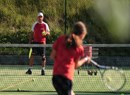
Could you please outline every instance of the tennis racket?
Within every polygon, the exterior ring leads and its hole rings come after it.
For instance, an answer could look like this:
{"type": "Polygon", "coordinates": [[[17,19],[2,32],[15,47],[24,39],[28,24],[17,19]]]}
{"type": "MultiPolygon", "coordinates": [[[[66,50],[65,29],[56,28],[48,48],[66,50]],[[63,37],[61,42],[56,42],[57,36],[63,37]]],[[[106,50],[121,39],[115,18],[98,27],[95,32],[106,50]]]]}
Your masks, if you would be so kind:
{"type": "Polygon", "coordinates": [[[110,66],[106,66],[100,65],[96,62],[93,60],[91,60],[91,63],[96,67],[97,67],[100,73],[102,80],[107,88],[113,91],[117,91],[121,90],[124,86],[126,82],[126,78],[124,73],[123,70],[116,67],[110,66]]]}
{"type": "Polygon", "coordinates": [[[30,59],[32,52],[32,48],[30,48],[29,53],[29,57],[28,55],[29,59],[30,59]]]}

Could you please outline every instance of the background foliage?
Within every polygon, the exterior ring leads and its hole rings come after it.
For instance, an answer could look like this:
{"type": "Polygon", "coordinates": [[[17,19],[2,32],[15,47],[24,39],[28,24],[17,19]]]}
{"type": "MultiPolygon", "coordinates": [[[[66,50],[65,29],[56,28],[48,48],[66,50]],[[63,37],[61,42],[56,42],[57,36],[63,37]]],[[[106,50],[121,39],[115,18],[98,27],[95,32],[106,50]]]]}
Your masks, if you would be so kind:
{"type": "MultiPolygon", "coordinates": [[[[64,28],[65,20],[65,0],[4,0],[0,0],[0,43],[28,43],[28,36],[31,31],[32,24],[36,21],[37,13],[42,10],[45,16],[45,20],[44,21],[48,23],[51,31],[51,36],[47,38],[48,40],[47,44],[48,43],[53,43],[54,41],[59,35],[64,34],[64,32],[65,28],[67,29],[67,33],[69,33],[70,32],[74,22],[80,20],[86,23],[88,27],[88,36],[86,37],[86,41],[89,43],[101,43],[99,44],[105,43],[109,44],[110,43],[122,43],[122,42],[123,41],[119,41],[118,38],[114,37],[109,33],[105,23],[99,14],[95,11],[94,6],[95,0],[81,0],[79,3],[79,0],[66,0],[67,1],[66,8],[67,14],[66,19],[67,23],[67,27],[65,27],[64,28]]],[[[128,43],[129,41],[130,40],[125,40],[123,43],[128,43]]]]}

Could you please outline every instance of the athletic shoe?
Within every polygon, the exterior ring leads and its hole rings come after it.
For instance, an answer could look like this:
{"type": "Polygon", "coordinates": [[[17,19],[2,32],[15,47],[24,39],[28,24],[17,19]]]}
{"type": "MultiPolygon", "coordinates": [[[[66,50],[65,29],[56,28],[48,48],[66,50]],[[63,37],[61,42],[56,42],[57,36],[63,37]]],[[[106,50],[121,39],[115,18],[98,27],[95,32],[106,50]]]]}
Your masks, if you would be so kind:
{"type": "Polygon", "coordinates": [[[31,69],[27,69],[29,70],[25,73],[31,75],[32,73],[31,69]]]}
{"type": "Polygon", "coordinates": [[[41,71],[41,75],[45,75],[45,70],[42,69],[41,71]]]}

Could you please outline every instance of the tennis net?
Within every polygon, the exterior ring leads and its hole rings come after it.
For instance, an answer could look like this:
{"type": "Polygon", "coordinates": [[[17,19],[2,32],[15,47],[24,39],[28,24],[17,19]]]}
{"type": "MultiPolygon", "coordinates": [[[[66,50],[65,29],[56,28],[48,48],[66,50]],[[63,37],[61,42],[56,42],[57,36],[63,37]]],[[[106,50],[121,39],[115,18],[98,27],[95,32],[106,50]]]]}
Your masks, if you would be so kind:
{"type": "MultiPolygon", "coordinates": [[[[0,44],[0,80],[1,82],[0,87],[0,91],[47,91],[52,92],[50,91],[55,91],[53,87],[51,82],[52,74],[53,61],[49,58],[52,47],[52,44],[42,45],[38,44],[0,44]],[[33,74],[31,75],[26,75],[25,72],[27,71],[29,63],[28,55],[31,47],[46,47],[46,55],[47,59],[46,70],[46,74],[47,75],[43,76],[40,75],[41,71],[41,60],[40,56],[35,56],[35,57],[34,65],[32,69],[33,74]]],[[[86,45],[86,44],[83,46],[92,46],[96,52],[96,54],[94,50],[93,53],[95,53],[95,54],[93,58],[95,61],[102,65],[108,65],[112,66],[113,65],[123,69],[124,72],[126,77],[127,82],[123,88],[120,90],[126,92],[130,91],[129,85],[127,84],[130,84],[130,76],[129,78],[130,70],[130,49],[129,51],[130,45],[128,44],[92,44],[86,45]]],[[[110,92],[110,91],[103,83],[101,79],[101,77],[99,73],[98,72],[96,76],[94,75],[90,75],[88,74],[88,70],[97,70],[95,67],[90,64],[91,65],[84,65],[77,69],[81,72],[78,74],[76,69],[73,84],[73,88],[75,92],[110,92]]]]}

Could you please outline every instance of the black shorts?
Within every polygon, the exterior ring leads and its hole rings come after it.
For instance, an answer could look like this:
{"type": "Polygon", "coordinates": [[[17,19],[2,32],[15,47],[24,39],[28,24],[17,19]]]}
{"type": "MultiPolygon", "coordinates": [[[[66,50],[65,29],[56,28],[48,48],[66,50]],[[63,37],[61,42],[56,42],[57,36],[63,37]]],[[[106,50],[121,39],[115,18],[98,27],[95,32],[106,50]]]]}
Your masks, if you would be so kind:
{"type": "Polygon", "coordinates": [[[59,95],[69,95],[69,93],[72,89],[72,81],[68,79],[63,76],[59,75],[53,75],[52,82],[54,87],[58,94],[59,95]]]}
{"type": "MultiPolygon", "coordinates": [[[[43,57],[44,55],[45,57],[45,52],[44,54],[45,50],[43,50],[47,48],[43,47],[33,47],[32,50],[32,54],[35,55],[39,55],[43,57]]],[[[43,43],[36,42],[32,42],[32,44],[41,44],[43,43]]]]}

